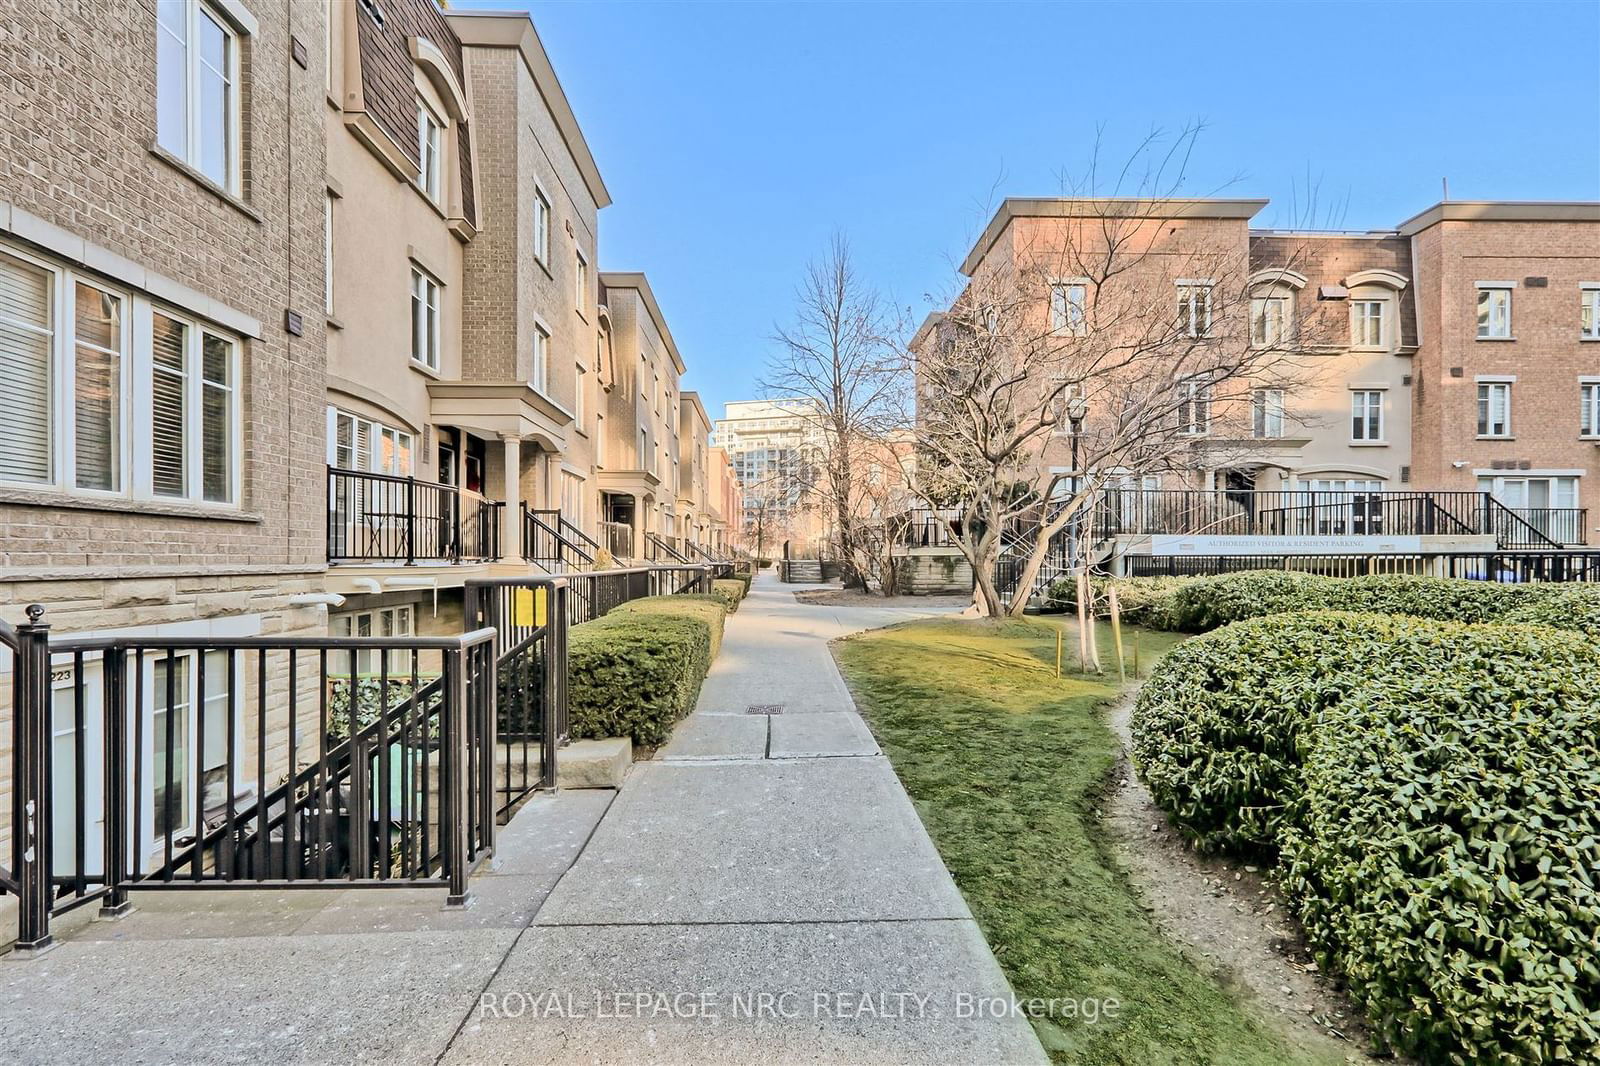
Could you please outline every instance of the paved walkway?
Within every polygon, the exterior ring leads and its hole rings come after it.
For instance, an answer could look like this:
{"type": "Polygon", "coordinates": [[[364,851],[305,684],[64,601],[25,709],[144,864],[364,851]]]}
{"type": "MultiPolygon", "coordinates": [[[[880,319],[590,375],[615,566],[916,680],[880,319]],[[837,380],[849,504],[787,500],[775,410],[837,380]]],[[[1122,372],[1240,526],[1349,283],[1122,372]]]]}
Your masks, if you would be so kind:
{"type": "Polygon", "coordinates": [[[734,619],[696,710],[654,762],[636,765],[621,792],[567,792],[534,800],[500,835],[494,868],[472,882],[476,905],[464,912],[441,911],[436,893],[414,891],[139,894],[136,913],[116,923],[90,922],[41,960],[0,963],[0,1062],[180,1062],[613,1063],[1032,1063],[1046,1060],[1025,1020],[974,1016],[1006,999],[1010,990],[903,790],[854,708],[827,650],[828,639],[926,612],[799,605],[788,587],[763,576],[734,619]]]}

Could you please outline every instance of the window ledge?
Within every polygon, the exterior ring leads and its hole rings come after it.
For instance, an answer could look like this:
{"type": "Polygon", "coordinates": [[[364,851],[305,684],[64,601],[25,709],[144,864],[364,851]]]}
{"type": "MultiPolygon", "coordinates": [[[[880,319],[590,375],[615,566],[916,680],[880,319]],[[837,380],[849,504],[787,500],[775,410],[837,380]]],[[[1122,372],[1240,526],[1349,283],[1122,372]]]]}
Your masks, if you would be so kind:
{"type": "Polygon", "coordinates": [[[1580,343],[1600,343],[1600,336],[1580,336],[1580,343]]]}
{"type": "Polygon", "coordinates": [[[443,376],[441,372],[416,359],[412,358],[409,361],[411,369],[435,380],[443,380],[443,376]]]}
{"type": "Polygon", "coordinates": [[[1386,440],[1353,440],[1348,442],[1350,447],[1388,447],[1391,443],[1386,440]]]}
{"type": "Polygon", "coordinates": [[[332,315],[326,316],[326,324],[331,328],[341,330],[345,328],[344,322],[340,319],[332,315]]]}
{"type": "Polygon", "coordinates": [[[1474,339],[1479,342],[1499,343],[1514,342],[1517,338],[1513,336],[1495,337],[1490,337],[1478,336],[1474,339]]]}
{"type": "Polygon", "coordinates": [[[554,278],[552,270],[544,260],[535,255],[534,261],[549,279],[553,282],[554,278]]]}
{"type": "Polygon", "coordinates": [[[1514,441],[1516,438],[1512,435],[1488,435],[1480,434],[1475,436],[1475,440],[1486,441],[1514,441]]]}
{"type": "Polygon", "coordinates": [[[152,143],[147,146],[151,155],[196,183],[210,193],[258,224],[264,221],[263,215],[247,202],[227,190],[158,144],[152,143]]]}
{"type": "Polygon", "coordinates": [[[58,491],[29,489],[10,485],[0,487],[0,504],[145,515],[160,517],[199,519],[245,523],[259,523],[263,521],[262,513],[229,509],[221,505],[206,505],[187,502],[80,495],[58,491]]]}

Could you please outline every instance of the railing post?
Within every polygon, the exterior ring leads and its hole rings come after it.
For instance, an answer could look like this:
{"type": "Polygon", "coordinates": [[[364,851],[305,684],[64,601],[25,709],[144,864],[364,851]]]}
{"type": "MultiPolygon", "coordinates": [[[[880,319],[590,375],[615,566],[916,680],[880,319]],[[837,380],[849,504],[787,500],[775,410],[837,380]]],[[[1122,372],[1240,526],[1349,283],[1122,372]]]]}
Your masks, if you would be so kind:
{"type": "Polygon", "coordinates": [[[469,739],[466,716],[466,679],[461,648],[452,648],[443,652],[442,675],[443,758],[444,780],[443,794],[444,818],[441,830],[444,846],[444,872],[448,881],[447,907],[462,907],[468,903],[468,814],[471,797],[467,773],[469,739]]]}
{"type": "Polygon", "coordinates": [[[51,727],[49,625],[41,621],[45,609],[37,603],[25,608],[29,621],[16,627],[19,646],[15,664],[14,738],[15,794],[13,802],[13,826],[14,870],[19,889],[19,920],[15,952],[22,957],[36,956],[54,945],[49,928],[52,895],[49,843],[53,825],[50,790],[51,727]]]}
{"type": "Polygon", "coordinates": [[[415,543],[416,521],[415,492],[415,477],[407,476],[406,484],[406,565],[412,565],[415,561],[415,543]]]}
{"type": "Polygon", "coordinates": [[[106,894],[102,899],[100,916],[104,918],[122,917],[132,909],[124,879],[128,869],[127,855],[129,830],[127,800],[129,793],[127,782],[128,756],[126,702],[126,649],[119,647],[105,650],[102,667],[104,695],[104,853],[106,894]]]}

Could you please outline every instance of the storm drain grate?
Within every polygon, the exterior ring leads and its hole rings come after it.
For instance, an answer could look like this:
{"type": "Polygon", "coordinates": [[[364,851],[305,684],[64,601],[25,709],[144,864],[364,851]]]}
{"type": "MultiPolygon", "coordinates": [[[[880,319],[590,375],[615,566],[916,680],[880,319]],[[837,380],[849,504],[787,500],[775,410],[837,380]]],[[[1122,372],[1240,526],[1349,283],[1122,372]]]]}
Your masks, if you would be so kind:
{"type": "Polygon", "coordinates": [[[773,704],[766,704],[764,705],[749,705],[747,709],[746,713],[750,715],[779,715],[783,713],[783,705],[773,704]]]}

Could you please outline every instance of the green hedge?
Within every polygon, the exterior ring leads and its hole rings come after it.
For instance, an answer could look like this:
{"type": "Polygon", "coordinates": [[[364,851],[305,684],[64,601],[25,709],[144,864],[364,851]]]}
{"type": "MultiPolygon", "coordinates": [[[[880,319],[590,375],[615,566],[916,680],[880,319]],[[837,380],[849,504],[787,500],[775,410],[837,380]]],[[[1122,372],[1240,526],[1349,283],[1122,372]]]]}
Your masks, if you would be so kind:
{"type": "Polygon", "coordinates": [[[1507,621],[1536,624],[1582,632],[1600,640],[1600,584],[1565,584],[1541,586],[1542,594],[1527,598],[1507,615],[1507,621]]]}
{"type": "Polygon", "coordinates": [[[745,582],[734,579],[715,579],[712,584],[712,595],[721,602],[729,613],[736,612],[740,602],[744,596],[748,586],[745,582]]]}
{"type": "Polygon", "coordinates": [[[703,681],[719,646],[726,611],[712,596],[669,596],[638,599],[615,609],[599,619],[573,627],[569,634],[568,698],[570,732],[574,739],[628,736],[638,745],[658,746],[668,738],[673,724],[692,710],[703,681]]]}
{"type": "MultiPolygon", "coordinates": [[[[1174,611],[1177,591],[1192,582],[1196,578],[1159,576],[1144,578],[1120,578],[1115,581],[1120,609],[1124,620],[1156,629],[1173,630],[1178,628],[1174,611]]],[[[1077,605],[1077,587],[1075,578],[1062,578],[1048,587],[1045,605],[1047,609],[1075,610],[1077,605]]],[[[1107,587],[1111,579],[1100,577],[1091,577],[1092,601],[1098,613],[1107,612],[1107,587]]]]}
{"type": "Polygon", "coordinates": [[[1421,1060],[1473,1064],[1595,1061],[1600,1048],[1600,896],[1594,883],[1600,852],[1600,648],[1580,635],[1529,626],[1445,624],[1377,614],[1312,613],[1242,622],[1189,642],[1165,656],[1141,694],[1133,719],[1134,751],[1156,800],[1202,849],[1281,853],[1280,878],[1324,965],[1342,973],[1382,1037],[1421,1060]]]}
{"type": "Polygon", "coordinates": [[[1305,727],[1335,705],[1371,671],[1423,650],[1396,648],[1402,633],[1417,627],[1403,619],[1347,613],[1314,613],[1271,617],[1238,623],[1180,644],[1160,660],[1139,695],[1131,720],[1133,753],[1154,799],[1201,851],[1272,852],[1287,809],[1302,794],[1302,752],[1305,727]]]}
{"type": "Polygon", "coordinates": [[[1515,612],[1573,586],[1554,584],[1516,584],[1402,575],[1383,575],[1343,578],[1277,570],[1240,572],[1195,579],[1174,591],[1171,613],[1174,628],[1201,633],[1239,620],[1292,611],[1339,610],[1405,615],[1444,621],[1475,623],[1511,620],[1515,612]]]}
{"type": "Polygon", "coordinates": [[[1282,881],[1320,959],[1341,973],[1387,1043],[1426,1062],[1543,1064],[1600,1061],[1600,769],[1600,656],[1586,638],[1535,627],[1487,626],[1451,631],[1444,654],[1421,668],[1385,671],[1348,699],[1307,749],[1303,811],[1282,833],[1282,881]]]}

